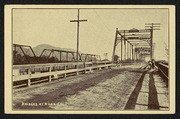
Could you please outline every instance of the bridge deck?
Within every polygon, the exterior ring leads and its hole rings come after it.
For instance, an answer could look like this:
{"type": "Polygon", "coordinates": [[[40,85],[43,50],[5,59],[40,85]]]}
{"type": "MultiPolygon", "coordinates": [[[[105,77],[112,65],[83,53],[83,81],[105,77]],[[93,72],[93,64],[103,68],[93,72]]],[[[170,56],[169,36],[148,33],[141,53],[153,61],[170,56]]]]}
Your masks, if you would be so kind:
{"type": "Polygon", "coordinates": [[[41,109],[46,110],[44,109],[67,110],[105,110],[144,110],[153,109],[164,110],[168,110],[169,105],[168,98],[168,89],[160,76],[156,73],[151,70],[147,71],[139,68],[145,64],[134,64],[132,65],[127,65],[123,66],[115,67],[111,69],[100,71],[95,71],[94,73],[90,73],[77,76],[69,77],[47,83],[40,84],[25,88],[13,89],[13,101],[14,109],[41,109]]]}

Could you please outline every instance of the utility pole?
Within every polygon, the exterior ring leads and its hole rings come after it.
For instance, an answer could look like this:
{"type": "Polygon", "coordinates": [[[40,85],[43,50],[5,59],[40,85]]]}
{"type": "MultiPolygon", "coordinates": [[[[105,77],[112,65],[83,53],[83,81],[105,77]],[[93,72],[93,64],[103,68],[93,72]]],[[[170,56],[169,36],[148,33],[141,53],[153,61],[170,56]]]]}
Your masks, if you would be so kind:
{"type": "Polygon", "coordinates": [[[121,63],[123,59],[122,60],[123,55],[123,51],[122,53],[123,47],[123,39],[121,35],[121,63]]]}
{"type": "MultiPolygon", "coordinates": [[[[70,20],[70,22],[77,22],[77,48],[76,59],[78,63],[79,59],[79,57],[78,59],[79,53],[79,24],[80,22],[84,22],[88,20],[80,20],[79,18],[80,10],[78,8],[78,11],[77,20],[70,20]]],[[[78,67],[78,66],[77,65],[77,67],[78,67]]]]}
{"type": "Polygon", "coordinates": [[[160,27],[160,23],[147,23],[146,22],[145,27],[149,27],[145,30],[150,30],[150,50],[151,48],[150,54],[150,58],[151,60],[154,59],[153,46],[153,31],[156,30],[160,30],[159,27],[160,27]]]}
{"type": "Polygon", "coordinates": [[[124,31],[124,60],[126,60],[126,44],[125,33],[125,29],[124,31]]]}

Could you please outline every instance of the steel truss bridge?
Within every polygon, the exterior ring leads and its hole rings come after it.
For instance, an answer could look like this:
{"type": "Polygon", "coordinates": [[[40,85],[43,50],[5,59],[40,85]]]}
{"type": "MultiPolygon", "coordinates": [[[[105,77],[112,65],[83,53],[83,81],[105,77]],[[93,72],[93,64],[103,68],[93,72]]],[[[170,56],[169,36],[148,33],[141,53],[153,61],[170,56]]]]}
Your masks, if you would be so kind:
{"type": "Polygon", "coordinates": [[[113,61],[117,60],[116,56],[120,57],[120,61],[131,60],[142,60],[142,57],[146,55],[148,55],[152,58],[153,53],[152,34],[152,30],[150,29],[141,29],[139,30],[134,28],[130,30],[118,30],[118,28],[116,29],[114,45],[113,50],[113,54],[112,59],[113,61]],[[117,46],[120,45],[120,54],[117,54],[117,46]]]}
{"type": "Polygon", "coordinates": [[[61,50],[53,49],[45,49],[41,52],[40,56],[37,56],[31,47],[31,46],[17,44],[13,44],[13,64],[17,65],[26,64],[30,64],[47,63],[55,63],[72,62],[78,62],[76,61],[82,62],[99,61],[101,60],[101,57],[98,55],[93,54],[89,54],[79,53],[79,57],[77,61],[77,59],[75,59],[76,55],[76,52],[70,51],[61,50]]]}

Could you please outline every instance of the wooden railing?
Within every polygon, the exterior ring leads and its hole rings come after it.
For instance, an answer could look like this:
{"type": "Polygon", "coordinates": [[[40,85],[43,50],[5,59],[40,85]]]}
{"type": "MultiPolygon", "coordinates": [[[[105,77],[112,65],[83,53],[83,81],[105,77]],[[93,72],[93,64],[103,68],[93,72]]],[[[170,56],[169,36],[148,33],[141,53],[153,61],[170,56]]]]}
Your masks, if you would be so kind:
{"type": "Polygon", "coordinates": [[[58,63],[37,64],[18,65],[13,65],[13,85],[14,87],[29,86],[36,83],[47,81],[49,81],[49,82],[54,79],[64,78],[69,76],[83,74],[90,72],[92,72],[95,70],[107,69],[111,67],[113,65],[111,62],[107,61],[100,61],[98,62],[80,62],[58,63]]]}
{"type": "Polygon", "coordinates": [[[168,65],[164,64],[160,62],[155,62],[155,64],[158,68],[159,73],[166,83],[167,87],[168,85],[169,79],[168,75],[169,76],[168,72],[169,74],[169,69],[168,65]]]}

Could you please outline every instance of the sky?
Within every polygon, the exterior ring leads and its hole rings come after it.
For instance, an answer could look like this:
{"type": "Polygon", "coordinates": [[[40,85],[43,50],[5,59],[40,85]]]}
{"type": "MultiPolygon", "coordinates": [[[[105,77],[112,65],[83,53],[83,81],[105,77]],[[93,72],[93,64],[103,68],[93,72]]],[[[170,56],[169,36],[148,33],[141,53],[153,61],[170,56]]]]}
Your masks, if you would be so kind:
{"type": "MultiPolygon", "coordinates": [[[[153,39],[155,44],[155,49],[154,53],[155,59],[159,60],[162,59],[166,59],[165,48],[165,43],[168,47],[168,9],[124,9],[80,9],[80,19],[86,19],[89,21],[80,23],[80,35],[79,42],[80,40],[79,50],[84,53],[95,54],[101,55],[103,60],[103,53],[108,53],[108,58],[111,59],[115,37],[116,27],[120,30],[128,30],[133,28],[140,29],[145,29],[145,23],[160,23],[160,30],[154,31],[154,35],[153,39]]],[[[73,22],[70,22],[70,20],[77,20],[77,9],[13,9],[13,43],[27,45],[34,47],[41,44],[48,44],[56,47],[76,49],[77,35],[77,23],[73,22]]]]}

